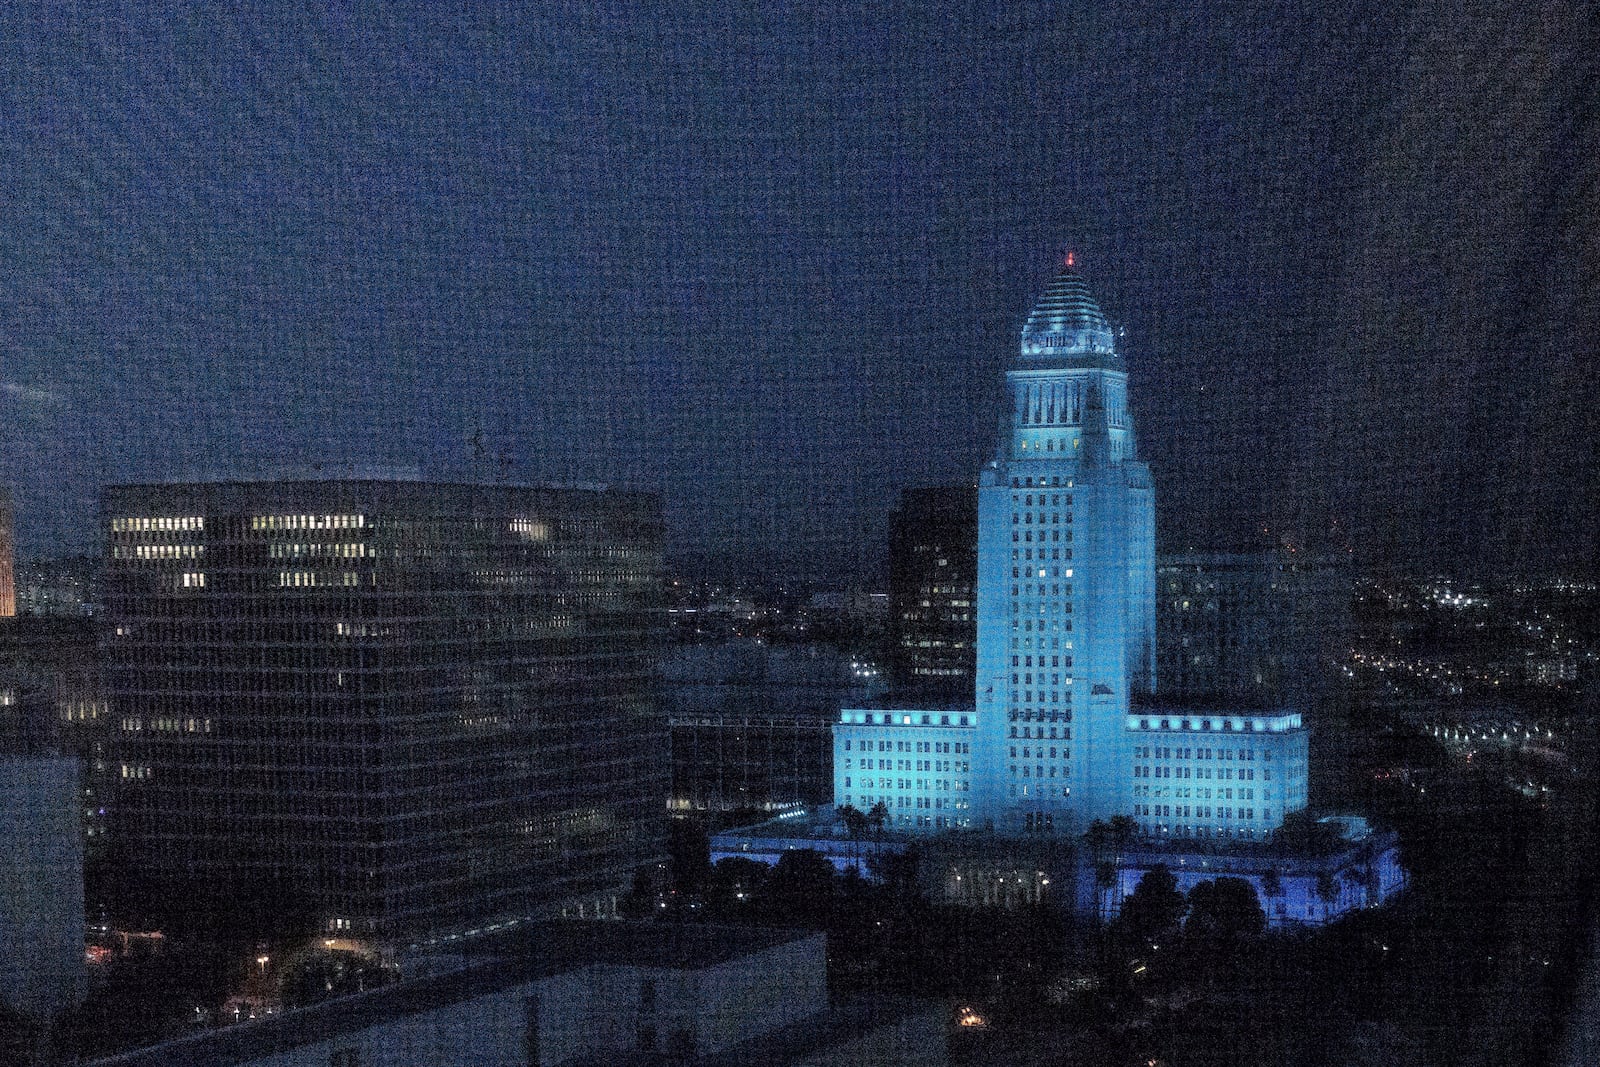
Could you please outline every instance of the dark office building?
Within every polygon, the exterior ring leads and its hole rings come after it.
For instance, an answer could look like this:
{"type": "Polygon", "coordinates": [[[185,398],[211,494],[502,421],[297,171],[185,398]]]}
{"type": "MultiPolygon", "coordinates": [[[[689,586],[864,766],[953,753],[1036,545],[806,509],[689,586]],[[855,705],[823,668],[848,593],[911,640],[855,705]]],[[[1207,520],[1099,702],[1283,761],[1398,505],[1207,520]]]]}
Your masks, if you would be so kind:
{"type": "Polygon", "coordinates": [[[107,842],[108,807],[113,801],[115,780],[105,752],[111,725],[103,689],[100,634],[90,618],[18,617],[0,620],[0,747],[14,753],[76,757],[81,771],[80,792],[84,853],[90,860],[97,858],[107,842]]]}
{"type": "Polygon", "coordinates": [[[830,802],[832,789],[832,720],[806,716],[753,713],[745,714],[674,716],[670,722],[673,763],[671,809],[678,812],[778,812],[830,802]]]}
{"type": "Polygon", "coordinates": [[[1273,550],[1248,552],[1197,552],[1161,555],[1157,563],[1157,672],[1159,693],[1174,699],[1222,698],[1293,704],[1307,710],[1330,685],[1334,663],[1342,657],[1350,625],[1351,580],[1348,562],[1335,557],[1273,550]]]}
{"type": "Polygon", "coordinates": [[[0,618],[7,618],[16,615],[15,582],[14,578],[15,552],[14,516],[9,491],[0,486],[0,618]]]}
{"type": "Polygon", "coordinates": [[[977,566],[976,550],[977,536],[976,489],[970,486],[905,489],[890,519],[890,601],[894,684],[902,693],[935,699],[972,700],[975,664],[976,618],[973,605],[977,566]]]}
{"type": "Polygon", "coordinates": [[[115,831],[138,863],[157,879],[284,885],[305,894],[331,931],[384,936],[459,928],[493,917],[534,914],[572,900],[603,901],[641,865],[662,857],[668,768],[666,728],[655,699],[653,664],[660,624],[661,513],[656,497],[627,493],[364,480],[120,486],[105,490],[107,670],[120,794],[115,831]]]}

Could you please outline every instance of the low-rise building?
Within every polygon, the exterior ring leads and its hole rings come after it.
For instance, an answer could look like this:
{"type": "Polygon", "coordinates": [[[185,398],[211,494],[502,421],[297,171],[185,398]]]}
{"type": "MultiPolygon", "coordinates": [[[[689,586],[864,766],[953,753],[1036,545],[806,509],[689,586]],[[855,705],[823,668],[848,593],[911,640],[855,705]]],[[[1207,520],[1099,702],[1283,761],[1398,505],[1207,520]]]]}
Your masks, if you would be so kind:
{"type": "Polygon", "coordinates": [[[893,827],[932,830],[962,828],[971,825],[972,787],[972,751],[978,721],[975,712],[946,709],[898,709],[890,710],[844,709],[834,729],[836,802],[867,812],[882,803],[886,813],[885,822],[893,827]]]}
{"type": "Polygon", "coordinates": [[[1131,737],[1130,796],[1133,817],[1148,836],[1265,840],[1287,815],[1307,807],[1307,733],[1297,712],[1271,714],[1146,708],[1129,715],[1126,727],[1131,737]]]}
{"type": "Polygon", "coordinates": [[[431,1067],[438,1064],[494,1065],[816,1063],[881,1031],[902,1036],[900,1057],[871,1062],[937,1064],[945,1061],[944,1013],[923,1002],[884,998],[829,1005],[825,935],[816,932],[621,922],[526,923],[477,945],[451,945],[447,954],[420,961],[431,972],[390,986],[99,1061],[103,1067],[149,1067],[179,1063],[196,1067],[431,1067]]]}

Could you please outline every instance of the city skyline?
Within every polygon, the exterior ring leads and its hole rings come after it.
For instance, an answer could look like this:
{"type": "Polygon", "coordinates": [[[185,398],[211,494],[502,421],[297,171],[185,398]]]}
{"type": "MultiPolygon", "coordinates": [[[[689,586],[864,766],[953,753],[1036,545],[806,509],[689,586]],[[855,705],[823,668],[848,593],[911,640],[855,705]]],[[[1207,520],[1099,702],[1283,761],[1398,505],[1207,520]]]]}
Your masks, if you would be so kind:
{"type": "Polygon", "coordinates": [[[437,480],[601,481],[663,494],[673,557],[742,557],[795,578],[874,571],[897,490],[969,479],[1004,408],[993,382],[1031,297],[1069,243],[1083,255],[1119,322],[1158,473],[1162,551],[1289,539],[1351,546],[1362,564],[1494,570],[1591,569],[1596,541],[1595,445],[1582,414],[1594,407],[1595,288],[1584,270],[1596,123],[1578,104],[1592,60],[1577,24],[1510,12],[1479,23],[1445,9],[1313,8],[1197,22],[1184,11],[956,9],[937,27],[905,14],[869,26],[831,13],[737,13],[712,5],[668,21],[491,9],[458,22],[414,4],[374,21],[201,14],[156,32],[125,11],[73,25],[18,17],[10,46],[28,57],[0,152],[15,180],[0,293],[0,481],[13,486],[23,554],[96,551],[94,497],[102,484],[218,473],[244,478],[322,463],[415,467],[437,480]],[[1201,472],[1234,490],[1207,500],[1187,489],[1201,472]]]}

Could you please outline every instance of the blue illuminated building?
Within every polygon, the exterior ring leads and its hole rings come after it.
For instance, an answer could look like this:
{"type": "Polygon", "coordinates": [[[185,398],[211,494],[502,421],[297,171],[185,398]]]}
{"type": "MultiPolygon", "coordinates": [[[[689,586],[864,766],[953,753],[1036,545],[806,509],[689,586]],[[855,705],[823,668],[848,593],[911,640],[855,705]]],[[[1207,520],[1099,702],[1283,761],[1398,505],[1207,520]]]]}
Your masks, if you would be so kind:
{"type": "Polygon", "coordinates": [[[841,805],[850,804],[866,812],[881,803],[896,827],[923,830],[959,829],[972,827],[974,787],[973,760],[978,731],[976,715],[967,711],[883,710],[844,709],[834,730],[835,756],[835,794],[841,805]]]}
{"type": "Polygon", "coordinates": [[[1002,835],[1080,833],[1094,820],[1131,816],[1148,836],[1260,840],[1305,803],[1306,734],[1298,714],[1282,709],[1156,710],[1154,496],[1149,466],[1140,459],[1129,401],[1127,369],[1110,326],[1071,253],[1023,326],[1017,358],[1005,374],[1009,411],[997,456],[982,470],[977,491],[977,647],[974,704],[955,713],[948,708],[845,709],[834,731],[835,799],[865,811],[881,803],[897,830],[987,829],[1002,835]]]}

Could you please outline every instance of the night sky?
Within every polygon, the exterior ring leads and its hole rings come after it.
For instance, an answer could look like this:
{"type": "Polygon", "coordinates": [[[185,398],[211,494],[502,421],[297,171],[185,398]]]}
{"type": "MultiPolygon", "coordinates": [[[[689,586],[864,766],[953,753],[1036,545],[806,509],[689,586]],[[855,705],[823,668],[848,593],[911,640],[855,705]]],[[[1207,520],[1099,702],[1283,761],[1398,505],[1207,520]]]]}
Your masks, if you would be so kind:
{"type": "Polygon", "coordinates": [[[994,447],[1004,369],[1032,301],[1071,246],[1124,339],[1143,450],[1156,469],[1161,549],[1278,542],[1349,547],[1361,563],[1467,571],[1591,570],[1600,551],[1597,350],[1600,346],[1600,127],[1594,96],[1600,40],[1583,4],[1477,11],[1471,5],[1131,3],[988,6],[695,5],[440,4],[225,4],[160,16],[152,6],[13,4],[0,19],[0,481],[13,487],[24,553],[93,550],[95,494],[104,481],[275,474],[323,463],[417,467],[431,477],[602,482],[662,491],[677,557],[743,557],[782,576],[876,575],[899,487],[971,480],[994,447]]]}

